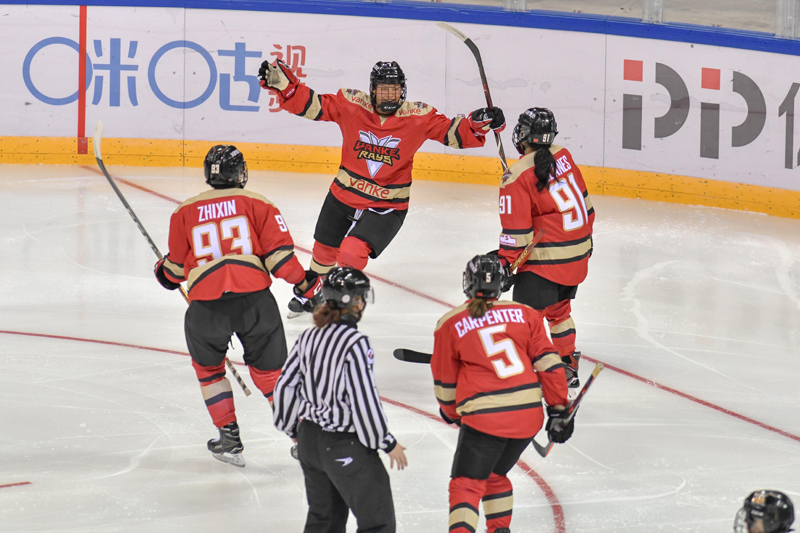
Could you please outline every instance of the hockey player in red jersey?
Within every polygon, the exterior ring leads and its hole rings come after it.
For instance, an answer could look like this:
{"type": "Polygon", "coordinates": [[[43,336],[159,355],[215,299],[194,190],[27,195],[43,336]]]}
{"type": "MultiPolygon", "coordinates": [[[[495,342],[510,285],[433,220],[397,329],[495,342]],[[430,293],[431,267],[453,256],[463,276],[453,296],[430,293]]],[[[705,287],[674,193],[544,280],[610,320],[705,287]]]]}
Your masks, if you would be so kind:
{"type": "Polygon", "coordinates": [[[539,311],[547,318],[553,343],[565,364],[569,388],[579,388],[578,369],[580,353],[575,350],[575,325],[571,315],[571,299],[575,298],[578,286],[586,277],[593,246],[592,231],[595,213],[579,168],[566,148],[552,144],[557,132],[557,124],[551,111],[544,108],[530,108],[521,115],[513,133],[513,142],[522,157],[510,167],[510,175],[504,178],[499,191],[499,209],[502,228],[499,253],[504,265],[512,264],[537,233],[546,230],[542,240],[535,246],[526,260],[506,283],[505,291],[514,283],[513,300],[523,303],[539,311]]]}
{"type": "Polygon", "coordinates": [[[247,167],[242,154],[233,146],[218,145],[211,148],[204,161],[205,179],[212,189],[187,200],[170,216],[169,253],[155,265],[155,276],[166,289],[175,290],[186,280],[190,304],[185,316],[185,331],[187,344],[207,408],[221,436],[208,442],[208,447],[217,459],[239,466],[245,466],[230,382],[226,379],[224,361],[231,335],[235,333],[244,347],[244,358],[256,387],[272,402],[273,389],[287,355],[285,334],[276,301],[269,289],[272,282],[270,274],[293,284],[296,293],[312,300],[321,300],[320,285],[316,274],[305,272],[293,252],[293,240],[278,208],[263,196],[244,190],[248,178],[247,167]]]}
{"type": "MultiPolygon", "coordinates": [[[[313,258],[310,269],[323,275],[336,265],[364,270],[369,258],[377,258],[394,238],[403,224],[408,208],[414,155],[426,140],[434,140],[452,148],[483,147],[487,132],[504,130],[505,119],[500,108],[485,108],[474,111],[466,118],[458,117],[450,119],[423,102],[406,102],[406,77],[397,62],[377,62],[371,73],[369,94],[354,89],[342,89],[335,94],[318,94],[298,80],[287,65],[278,59],[274,65],[264,61],[259,72],[262,87],[276,92],[282,109],[311,120],[336,122],[343,136],[340,167],[320,212],[314,234],[313,258]]],[[[296,313],[313,310],[300,299],[290,301],[290,310],[296,313]]]]}
{"type": "Polygon", "coordinates": [[[565,416],[568,402],[564,366],[547,337],[540,315],[528,306],[516,302],[498,301],[504,279],[504,268],[496,255],[475,256],[466,266],[463,285],[468,301],[444,315],[437,324],[431,364],[435,394],[440,406],[440,414],[446,422],[460,424],[460,433],[451,471],[449,533],[475,533],[479,518],[478,504],[482,500],[489,533],[509,533],[513,499],[512,484],[506,475],[541,428],[543,421],[542,396],[547,403],[548,421],[547,430],[552,442],[564,443],[574,431],[574,418],[563,426],[555,423],[565,416]]]}

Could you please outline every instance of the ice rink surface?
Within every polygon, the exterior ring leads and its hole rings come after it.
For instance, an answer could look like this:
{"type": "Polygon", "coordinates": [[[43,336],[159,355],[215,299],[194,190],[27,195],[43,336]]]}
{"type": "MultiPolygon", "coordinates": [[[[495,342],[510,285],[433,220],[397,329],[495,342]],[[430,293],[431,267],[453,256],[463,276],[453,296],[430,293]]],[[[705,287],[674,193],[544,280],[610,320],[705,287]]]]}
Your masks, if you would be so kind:
{"type": "MultiPolygon", "coordinates": [[[[268,402],[257,394],[247,398],[233,385],[248,467],[240,470],[212,459],[205,442],[216,435],[186,353],[182,324],[185,304],[177,293],[163,290],[151,275],[155,257],[106,181],[95,167],[13,166],[0,166],[0,244],[2,248],[0,323],[0,531],[293,532],[302,532],[306,509],[301,468],[289,455],[290,440],[273,428],[268,402]]],[[[543,460],[530,448],[510,474],[515,487],[513,533],[588,532],[728,532],[743,496],[757,488],[781,488],[800,505],[800,221],[734,211],[593,196],[597,217],[590,273],[573,306],[584,379],[597,359],[607,364],[578,415],[574,437],[543,460]]],[[[468,258],[496,247],[499,224],[494,187],[415,181],[411,207],[405,226],[386,253],[366,268],[373,277],[377,303],[368,308],[361,327],[376,347],[375,370],[392,431],[408,449],[409,469],[391,472],[399,532],[447,532],[449,469],[458,432],[430,416],[438,412],[428,367],[397,361],[390,354],[397,346],[430,351],[436,319],[463,300],[460,275],[468,258]]],[[[206,189],[200,170],[109,167],[128,200],[165,253],[169,218],[177,203],[206,189]]],[[[248,187],[278,204],[294,236],[301,263],[308,264],[314,224],[331,176],[252,172],[248,187]]],[[[290,345],[311,320],[285,321],[290,345]]],[[[290,286],[278,279],[272,288],[282,308],[290,296],[290,286]]],[[[241,349],[232,350],[231,359],[241,361],[241,349]]]]}

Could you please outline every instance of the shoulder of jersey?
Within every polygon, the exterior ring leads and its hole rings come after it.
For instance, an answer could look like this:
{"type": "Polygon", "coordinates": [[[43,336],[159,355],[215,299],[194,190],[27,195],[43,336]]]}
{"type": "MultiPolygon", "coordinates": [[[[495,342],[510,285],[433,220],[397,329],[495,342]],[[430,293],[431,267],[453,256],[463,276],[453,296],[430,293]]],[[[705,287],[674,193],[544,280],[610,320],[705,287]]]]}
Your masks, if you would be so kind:
{"type": "Polygon", "coordinates": [[[373,112],[373,108],[370,95],[369,94],[359,90],[346,88],[342,88],[340,91],[341,96],[349,103],[356,105],[371,113],[373,112]]]}
{"type": "Polygon", "coordinates": [[[466,310],[468,306],[468,302],[465,303],[457,307],[446,313],[441,317],[437,323],[435,330],[436,331],[442,327],[446,322],[455,316],[466,310]]]}
{"type": "MultiPolygon", "coordinates": [[[[535,152],[523,156],[509,167],[510,175],[501,182],[501,188],[509,185],[517,181],[525,172],[535,168],[535,152]]],[[[565,148],[558,145],[550,145],[550,152],[554,155],[565,148]]]]}
{"type": "Polygon", "coordinates": [[[495,307],[500,306],[506,307],[504,306],[518,307],[532,310],[534,309],[524,304],[519,302],[506,300],[498,300],[493,303],[495,307]]]}
{"type": "Polygon", "coordinates": [[[423,102],[413,102],[405,101],[394,115],[400,118],[403,118],[428,115],[428,114],[437,112],[435,108],[423,102]]]}
{"type": "Polygon", "coordinates": [[[234,188],[230,189],[211,189],[188,199],[181,204],[175,209],[175,214],[183,208],[198,202],[217,199],[220,198],[227,198],[235,196],[240,196],[264,202],[265,203],[274,206],[273,203],[263,196],[257,193],[243,189],[234,188]]]}

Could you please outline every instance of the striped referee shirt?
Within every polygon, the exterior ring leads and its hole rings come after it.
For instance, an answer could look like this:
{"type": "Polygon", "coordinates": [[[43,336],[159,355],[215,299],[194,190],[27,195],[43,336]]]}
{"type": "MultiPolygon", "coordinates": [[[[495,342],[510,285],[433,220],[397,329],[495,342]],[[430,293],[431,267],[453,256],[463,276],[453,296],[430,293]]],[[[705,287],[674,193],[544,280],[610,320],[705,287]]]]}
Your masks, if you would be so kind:
{"type": "Polygon", "coordinates": [[[389,431],[372,370],[374,354],[367,336],[360,332],[353,325],[342,323],[333,323],[321,328],[309,328],[301,334],[290,353],[274,389],[273,419],[276,427],[294,439],[300,419],[310,420],[326,431],[356,433],[360,442],[366,447],[390,452],[396,445],[396,441],[389,431]]]}

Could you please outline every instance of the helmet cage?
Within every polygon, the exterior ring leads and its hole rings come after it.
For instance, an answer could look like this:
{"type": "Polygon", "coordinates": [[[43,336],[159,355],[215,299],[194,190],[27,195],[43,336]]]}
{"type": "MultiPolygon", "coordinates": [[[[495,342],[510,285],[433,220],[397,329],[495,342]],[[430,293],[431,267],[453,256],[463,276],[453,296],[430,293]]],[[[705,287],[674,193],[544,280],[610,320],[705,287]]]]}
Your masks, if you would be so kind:
{"type": "Polygon", "coordinates": [[[794,520],[794,511],[792,501],[783,492],[768,490],[754,491],[746,498],[742,507],[737,513],[733,529],[737,533],[749,533],[750,529],[756,520],[762,520],[764,533],[788,533],[794,520]]]}
{"type": "Polygon", "coordinates": [[[400,108],[405,101],[407,92],[406,81],[405,75],[397,62],[392,61],[390,62],[377,62],[374,66],[370,74],[370,94],[371,102],[374,108],[384,114],[393,114],[400,108]],[[383,102],[379,105],[376,103],[377,99],[377,88],[378,84],[391,84],[400,85],[401,89],[401,93],[399,99],[395,102],[383,102]]]}
{"type": "Polygon", "coordinates": [[[515,127],[512,134],[512,141],[515,147],[520,154],[524,154],[525,148],[522,143],[526,143],[530,146],[541,145],[545,145],[549,146],[553,143],[558,132],[557,125],[553,114],[548,108],[530,108],[519,116],[518,123],[515,127]]]}
{"type": "Polygon", "coordinates": [[[374,292],[366,275],[362,272],[356,269],[348,267],[338,267],[331,270],[325,277],[323,281],[322,292],[325,301],[340,309],[354,310],[351,306],[358,303],[358,299],[366,305],[374,303],[374,292]]]}
{"type": "Polygon", "coordinates": [[[495,299],[500,296],[504,278],[504,271],[501,263],[498,257],[494,255],[477,255],[468,262],[463,274],[462,283],[464,294],[469,298],[495,299]]]}
{"type": "Polygon", "coordinates": [[[248,180],[248,171],[246,162],[242,154],[235,146],[229,145],[216,145],[209,150],[204,161],[204,173],[207,184],[217,189],[232,188],[244,188],[248,180]]]}

